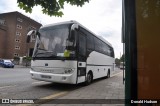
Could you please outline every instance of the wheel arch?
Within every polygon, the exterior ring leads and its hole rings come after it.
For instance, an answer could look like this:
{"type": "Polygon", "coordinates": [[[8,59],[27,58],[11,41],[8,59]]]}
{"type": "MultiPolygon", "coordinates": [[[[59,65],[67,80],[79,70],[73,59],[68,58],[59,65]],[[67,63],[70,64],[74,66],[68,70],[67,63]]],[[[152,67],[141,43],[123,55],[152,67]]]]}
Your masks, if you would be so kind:
{"type": "Polygon", "coordinates": [[[93,75],[93,71],[91,70],[89,70],[86,75],[89,73],[91,73],[92,77],[92,81],[94,76],[93,75]]]}

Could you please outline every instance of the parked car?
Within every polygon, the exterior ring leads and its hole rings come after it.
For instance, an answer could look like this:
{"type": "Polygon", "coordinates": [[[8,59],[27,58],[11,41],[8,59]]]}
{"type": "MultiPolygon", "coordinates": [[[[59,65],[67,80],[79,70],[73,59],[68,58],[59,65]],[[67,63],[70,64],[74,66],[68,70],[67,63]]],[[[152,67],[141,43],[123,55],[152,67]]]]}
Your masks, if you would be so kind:
{"type": "Polygon", "coordinates": [[[0,60],[0,65],[5,68],[14,68],[14,64],[9,60],[0,60]]]}
{"type": "Polygon", "coordinates": [[[2,66],[3,60],[4,59],[0,59],[0,66],[2,66]]]}

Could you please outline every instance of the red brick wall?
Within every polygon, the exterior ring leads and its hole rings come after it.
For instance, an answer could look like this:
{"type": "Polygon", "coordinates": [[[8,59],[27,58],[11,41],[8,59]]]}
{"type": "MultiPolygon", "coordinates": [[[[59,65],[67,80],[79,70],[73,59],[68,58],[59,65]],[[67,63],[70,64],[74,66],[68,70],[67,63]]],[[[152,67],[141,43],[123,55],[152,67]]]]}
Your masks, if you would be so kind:
{"type": "Polygon", "coordinates": [[[6,28],[5,27],[0,25],[0,58],[5,58],[6,48],[5,50],[6,37],[5,38],[6,34],[6,28]]]}
{"type": "Polygon", "coordinates": [[[8,59],[12,59],[14,54],[14,52],[13,54],[14,50],[15,40],[14,41],[15,37],[15,26],[16,22],[14,21],[16,17],[15,14],[7,14],[5,15],[4,16],[4,17],[6,21],[6,25],[8,29],[7,31],[7,35],[6,38],[7,36],[7,41],[5,45],[6,45],[6,52],[5,57],[8,59]]]}
{"type": "Polygon", "coordinates": [[[1,44],[0,48],[2,48],[5,50],[0,52],[0,56],[3,58],[12,59],[14,58],[14,54],[17,53],[21,57],[28,55],[29,50],[30,48],[34,48],[34,42],[32,42],[28,44],[26,42],[26,37],[30,27],[32,27],[30,26],[37,28],[35,29],[39,29],[41,25],[37,22],[33,20],[28,17],[27,17],[20,13],[16,12],[10,12],[12,13],[8,13],[0,14],[0,19],[5,19],[6,23],[6,26],[8,30],[4,33],[4,31],[0,30],[0,34],[2,33],[3,36],[0,36],[0,41],[4,39],[6,39],[5,43],[0,43],[1,44]],[[18,28],[17,29],[17,25],[23,26],[22,27],[22,29],[18,28]],[[22,34],[20,35],[16,36],[16,32],[18,32],[22,34]],[[23,19],[22,20],[22,22],[18,21],[17,18],[23,19]],[[16,46],[20,47],[20,49],[15,49],[16,46]],[[14,41],[17,40],[16,39],[20,41],[18,42],[14,41]],[[5,47],[5,48],[2,47],[6,46],[5,47]],[[4,51],[5,51],[5,55],[4,52],[4,51]]]}

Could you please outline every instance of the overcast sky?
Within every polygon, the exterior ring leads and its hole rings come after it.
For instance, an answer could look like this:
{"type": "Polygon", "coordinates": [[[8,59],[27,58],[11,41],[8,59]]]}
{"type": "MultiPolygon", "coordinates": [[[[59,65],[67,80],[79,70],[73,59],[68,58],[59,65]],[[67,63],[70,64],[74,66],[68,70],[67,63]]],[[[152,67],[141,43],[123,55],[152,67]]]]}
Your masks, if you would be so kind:
{"type": "Polygon", "coordinates": [[[41,8],[40,6],[34,7],[34,8],[31,14],[27,13],[24,12],[26,11],[19,9],[19,7],[17,5],[16,0],[1,0],[0,3],[0,13],[2,13],[14,11],[18,11],[27,16],[39,22],[43,25],[59,22],[72,20],[76,20],[77,21],[86,27],[99,36],[101,36],[103,37],[112,44],[115,52],[115,57],[120,57],[120,53],[122,54],[123,49],[121,41],[121,37],[122,19],[122,0],[90,0],[90,2],[85,4],[83,7],[72,6],[66,3],[64,7],[64,10],[62,10],[64,14],[62,17],[55,17],[53,16],[51,17],[47,15],[42,14],[41,8]]]}

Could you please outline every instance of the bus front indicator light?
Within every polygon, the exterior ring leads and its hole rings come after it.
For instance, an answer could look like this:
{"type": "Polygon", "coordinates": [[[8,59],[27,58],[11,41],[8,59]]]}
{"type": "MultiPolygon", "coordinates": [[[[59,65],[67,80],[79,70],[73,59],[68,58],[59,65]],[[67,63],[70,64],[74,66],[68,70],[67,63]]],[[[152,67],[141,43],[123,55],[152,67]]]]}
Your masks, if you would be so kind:
{"type": "Polygon", "coordinates": [[[67,69],[63,72],[66,74],[71,74],[73,71],[73,69],[67,69]]]}
{"type": "Polygon", "coordinates": [[[68,78],[66,77],[62,77],[62,80],[66,80],[68,78]]]}

